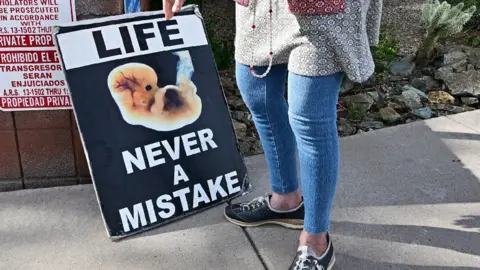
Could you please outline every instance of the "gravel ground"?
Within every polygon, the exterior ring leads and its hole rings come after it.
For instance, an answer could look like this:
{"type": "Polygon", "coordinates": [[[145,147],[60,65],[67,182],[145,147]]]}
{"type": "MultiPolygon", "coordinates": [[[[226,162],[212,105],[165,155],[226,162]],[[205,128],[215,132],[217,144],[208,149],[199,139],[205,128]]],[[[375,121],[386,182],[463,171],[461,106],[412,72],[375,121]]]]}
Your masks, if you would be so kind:
{"type": "Polygon", "coordinates": [[[424,31],[421,22],[421,7],[425,0],[384,0],[383,21],[383,25],[390,25],[394,28],[401,47],[400,52],[406,54],[413,54],[420,44],[424,31]]]}

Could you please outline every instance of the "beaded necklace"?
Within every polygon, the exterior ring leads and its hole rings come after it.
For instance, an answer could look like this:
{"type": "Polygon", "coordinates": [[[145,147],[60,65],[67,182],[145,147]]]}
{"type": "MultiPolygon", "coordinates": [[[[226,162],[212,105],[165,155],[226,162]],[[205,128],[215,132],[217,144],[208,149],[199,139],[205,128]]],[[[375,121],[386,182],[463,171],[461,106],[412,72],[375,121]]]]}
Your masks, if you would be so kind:
{"type": "MultiPolygon", "coordinates": [[[[273,62],[273,56],[272,35],[272,15],[273,11],[272,6],[272,0],[269,0],[269,22],[270,32],[269,30],[270,37],[269,44],[270,48],[268,58],[269,56],[269,64],[266,70],[263,74],[259,74],[255,73],[253,64],[250,65],[250,70],[253,76],[259,78],[264,78],[270,72],[273,62]]],[[[253,3],[253,23],[251,27],[253,32],[254,31],[256,30],[255,20],[256,12],[256,2],[257,0],[253,3]]],[[[254,55],[254,50],[252,50],[251,62],[253,63],[254,55]]]]}

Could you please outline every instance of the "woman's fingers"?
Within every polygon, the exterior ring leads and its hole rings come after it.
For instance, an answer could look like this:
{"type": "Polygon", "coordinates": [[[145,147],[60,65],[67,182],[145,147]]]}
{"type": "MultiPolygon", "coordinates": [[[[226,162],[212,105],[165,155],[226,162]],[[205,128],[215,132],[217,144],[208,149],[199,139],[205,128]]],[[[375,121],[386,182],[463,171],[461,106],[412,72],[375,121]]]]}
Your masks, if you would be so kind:
{"type": "Polygon", "coordinates": [[[185,1],[186,0],[175,0],[174,6],[173,7],[173,11],[175,12],[179,12],[181,9],[185,1]]]}
{"type": "Polygon", "coordinates": [[[172,0],[163,0],[163,12],[164,10],[166,20],[168,20],[172,18],[173,16],[173,5],[172,0]]]}
{"type": "Polygon", "coordinates": [[[163,0],[163,9],[167,20],[171,19],[174,15],[175,12],[179,12],[185,2],[185,0],[163,0]]]}

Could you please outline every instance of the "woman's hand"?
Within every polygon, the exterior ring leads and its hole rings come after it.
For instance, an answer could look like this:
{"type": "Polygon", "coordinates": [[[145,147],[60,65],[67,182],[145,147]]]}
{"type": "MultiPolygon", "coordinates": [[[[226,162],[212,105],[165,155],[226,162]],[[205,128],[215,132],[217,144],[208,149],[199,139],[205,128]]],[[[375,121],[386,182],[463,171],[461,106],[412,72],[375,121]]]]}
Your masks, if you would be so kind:
{"type": "Polygon", "coordinates": [[[165,14],[165,18],[168,20],[171,19],[174,15],[174,13],[179,12],[185,2],[185,0],[163,0],[163,10],[165,14]]]}

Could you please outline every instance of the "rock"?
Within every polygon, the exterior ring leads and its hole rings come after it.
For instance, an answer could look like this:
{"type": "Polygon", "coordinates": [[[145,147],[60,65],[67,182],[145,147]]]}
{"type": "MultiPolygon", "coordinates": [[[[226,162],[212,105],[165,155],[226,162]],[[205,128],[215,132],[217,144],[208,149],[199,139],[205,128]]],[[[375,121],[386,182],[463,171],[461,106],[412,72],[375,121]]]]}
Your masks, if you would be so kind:
{"type": "Polygon", "coordinates": [[[236,131],[237,136],[244,135],[246,134],[247,128],[246,124],[240,122],[234,119],[232,121],[234,127],[235,133],[236,131]]]}
{"type": "Polygon", "coordinates": [[[463,62],[466,64],[468,56],[468,55],[460,50],[456,51],[452,51],[443,55],[441,58],[442,58],[442,61],[441,66],[448,66],[457,64],[458,66],[458,63],[463,62]]]}
{"type": "Polygon", "coordinates": [[[242,154],[248,154],[250,153],[250,149],[251,147],[250,143],[249,143],[245,141],[241,141],[241,139],[238,143],[239,148],[242,154]]]}
{"type": "Polygon", "coordinates": [[[244,140],[251,143],[256,143],[254,142],[258,141],[258,138],[257,138],[253,136],[247,136],[242,139],[244,140]]]}
{"type": "Polygon", "coordinates": [[[395,96],[394,99],[400,103],[406,108],[410,109],[411,110],[423,107],[422,103],[421,98],[416,91],[411,90],[407,90],[402,92],[400,96],[395,96]]]}
{"type": "Polygon", "coordinates": [[[244,119],[245,112],[241,111],[232,111],[231,114],[233,119],[243,122],[242,120],[244,119]]]}
{"type": "Polygon", "coordinates": [[[379,85],[381,86],[377,87],[377,91],[376,91],[379,95],[379,100],[383,100],[387,98],[388,94],[389,95],[393,88],[387,85],[379,85]]]}
{"type": "Polygon", "coordinates": [[[436,70],[435,74],[435,78],[439,80],[443,80],[443,78],[454,72],[453,68],[450,66],[446,67],[442,67],[437,70],[436,70]]]}
{"type": "Polygon", "coordinates": [[[401,95],[401,94],[403,91],[403,85],[396,84],[395,87],[392,88],[391,94],[394,95],[401,95]]]}
{"type": "Polygon", "coordinates": [[[418,95],[423,102],[427,102],[428,100],[428,95],[423,92],[419,90],[414,87],[409,85],[406,85],[402,87],[403,92],[409,92],[409,91],[418,95]]]}
{"type": "Polygon", "coordinates": [[[467,65],[468,61],[466,60],[464,60],[464,61],[456,63],[450,66],[452,67],[454,72],[457,73],[459,73],[467,70],[467,65]]]}
{"type": "Polygon", "coordinates": [[[474,65],[476,68],[480,68],[480,48],[469,48],[467,51],[468,57],[469,55],[468,61],[469,59],[470,64],[474,65]]]}
{"type": "Polygon", "coordinates": [[[393,108],[395,110],[401,110],[403,109],[402,105],[399,104],[395,102],[390,101],[387,103],[387,107],[393,108]]]}
{"type": "Polygon", "coordinates": [[[371,96],[375,102],[379,101],[380,97],[379,98],[379,93],[376,91],[370,91],[372,92],[367,92],[367,94],[371,96]]]}
{"type": "Polygon", "coordinates": [[[462,97],[461,100],[463,104],[468,105],[474,105],[479,103],[479,99],[475,97],[462,97]]]}
{"type": "Polygon", "coordinates": [[[385,85],[380,85],[379,89],[376,91],[383,96],[387,95],[388,94],[393,91],[393,88],[390,86],[383,84],[385,85]]]}
{"type": "Polygon", "coordinates": [[[263,149],[261,142],[258,140],[256,140],[252,145],[252,154],[259,154],[263,153],[264,150],[263,149]]]}
{"type": "Polygon", "coordinates": [[[376,86],[389,84],[391,82],[390,79],[389,74],[387,75],[385,74],[382,76],[379,75],[376,83],[376,86]]]}
{"type": "Polygon", "coordinates": [[[380,129],[384,127],[384,124],[382,122],[378,121],[363,121],[358,124],[357,127],[361,129],[380,129]]]}
{"type": "Polygon", "coordinates": [[[375,101],[369,94],[365,93],[361,93],[355,95],[349,96],[345,96],[343,99],[345,105],[349,111],[353,111],[353,110],[357,111],[362,114],[367,112],[371,108],[375,101]]]}
{"type": "Polygon", "coordinates": [[[444,91],[433,91],[428,94],[428,99],[429,103],[433,104],[437,104],[441,103],[446,104],[450,103],[454,103],[455,99],[455,98],[448,93],[444,91]]]}
{"type": "Polygon", "coordinates": [[[248,124],[250,124],[250,123],[252,119],[250,113],[242,111],[232,111],[232,118],[241,122],[248,124]]]}
{"type": "Polygon", "coordinates": [[[226,77],[224,76],[220,76],[221,83],[223,87],[225,90],[229,90],[233,92],[235,88],[234,83],[226,77]]]}
{"type": "MultiPolygon", "coordinates": [[[[410,77],[419,77],[423,76],[422,71],[417,69],[414,69],[414,71],[410,77]]],[[[408,81],[408,78],[406,78],[405,81],[408,81]]]]}
{"type": "Polygon", "coordinates": [[[356,129],[347,119],[341,118],[338,121],[337,130],[340,136],[347,136],[355,134],[356,130],[356,129]]]}
{"type": "Polygon", "coordinates": [[[467,67],[467,71],[475,70],[475,66],[472,64],[468,64],[467,67]]]}
{"type": "Polygon", "coordinates": [[[402,81],[401,81],[394,83],[400,86],[407,85],[409,84],[409,81],[408,80],[404,80],[402,81]]]}
{"type": "Polygon", "coordinates": [[[456,73],[443,71],[437,74],[443,80],[447,87],[453,95],[462,96],[480,96],[480,70],[471,70],[469,71],[465,71],[461,73],[456,73]]]}
{"type": "Polygon", "coordinates": [[[246,105],[244,103],[242,99],[237,96],[234,95],[227,98],[228,102],[228,104],[232,107],[237,110],[244,110],[246,105]]]}
{"type": "MultiPolygon", "coordinates": [[[[378,101],[377,101],[372,108],[373,111],[377,110],[377,111],[381,108],[388,106],[387,102],[389,101],[382,99],[378,101]]],[[[368,120],[365,116],[364,120],[368,120]]],[[[372,119],[373,120],[376,118],[372,119]]]]}
{"type": "Polygon", "coordinates": [[[425,76],[434,76],[436,72],[436,69],[433,67],[426,67],[421,69],[421,73],[425,76]]]}
{"type": "Polygon", "coordinates": [[[379,110],[380,117],[381,117],[383,121],[390,123],[392,123],[398,121],[401,117],[393,108],[389,107],[386,107],[379,110]]]}
{"type": "Polygon", "coordinates": [[[462,45],[454,44],[450,44],[448,45],[440,45],[438,49],[439,53],[445,54],[457,52],[462,52],[465,50],[466,46],[462,45]]]}
{"type": "Polygon", "coordinates": [[[391,81],[389,82],[396,82],[403,81],[404,79],[403,77],[399,76],[391,76],[389,80],[391,81]]]}
{"type": "Polygon", "coordinates": [[[235,88],[235,94],[237,97],[241,97],[241,93],[239,89],[237,88],[235,88]]]}
{"type": "Polygon", "coordinates": [[[415,63],[409,58],[401,58],[390,63],[390,73],[395,76],[399,76],[406,77],[410,76],[412,74],[415,67],[415,63]]]}
{"type": "Polygon", "coordinates": [[[431,90],[435,90],[441,87],[441,83],[437,80],[431,76],[423,76],[419,78],[414,78],[411,83],[412,86],[422,91],[427,92],[431,90]]]}
{"type": "Polygon", "coordinates": [[[419,108],[412,111],[413,115],[414,115],[423,119],[427,119],[431,118],[433,113],[431,109],[427,107],[423,107],[425,108],[419,108]]]}
{"type": "Polygon", "coordinates": [[[431,107],[435,110],[445,111],[453,113],[461,113],[474,110],[475,109],[467,106],[456,106],[449,104],[432,104],[431,107]]]}
{"type": "MultiPolygon", "coordinates": [[[[378,109],[382,108],[386,106],[386,104],[384,104],[384,106],[378,108],[377,111],[377,112],[370,112],[368,113],[363,117],[362,121],[366,122],[373,121],[377,121],[378,118],[379,120],[378,111],[378,109]]],[[[358,122],[355,124],[360,124],[360,122],[358,122]]]]}
{"type": "Polygon", "coordinates": [[[252,116],[248,111],[245,115],[244,119],[243,119],[244,121],[242,122],[252,122],[253,125],[252,116]]]}
{"type": "Polygon", "coordinates": [[[350,80],[347,78],[343,81],[342,86],[340,92],[341,94],[345,94],[349,92],[350,91],[355,88],[355,83],[350,80]]]}
{"type": "Polygon", "coordinates": [[[374,73],[368,80],[362,83],[362,85],[369,87],[377,85],[376,84],[377,79],[374,73]]]}

